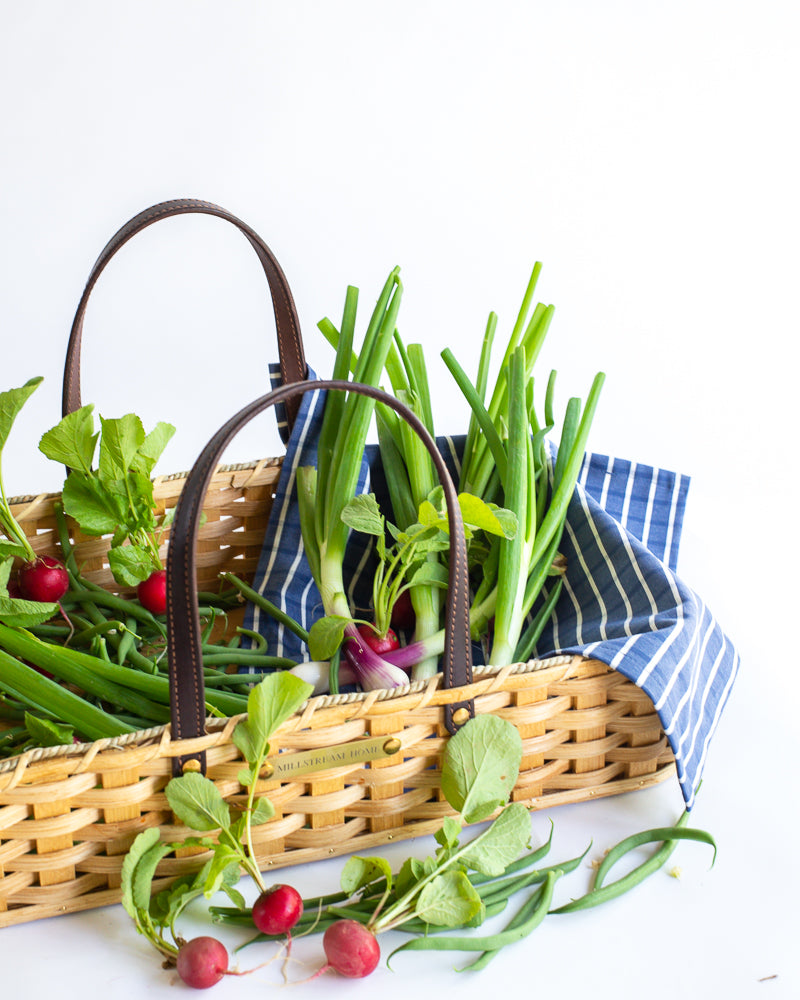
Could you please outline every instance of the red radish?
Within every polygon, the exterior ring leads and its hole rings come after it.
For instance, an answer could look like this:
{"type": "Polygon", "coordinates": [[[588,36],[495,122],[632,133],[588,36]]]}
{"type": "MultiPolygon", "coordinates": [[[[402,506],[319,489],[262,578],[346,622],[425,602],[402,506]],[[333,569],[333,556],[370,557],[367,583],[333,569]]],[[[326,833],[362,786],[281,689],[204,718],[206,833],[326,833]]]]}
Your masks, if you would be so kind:
{"type": "Polygon", "coordinates": [[[362,624],[357,626],[359,634],[366,644],[376,653],[380,655],[398,648],[400,644],[396,634],[391,628],[387,630],[386,636],[382,636],[372,627],[366,624],[362,624]]]}
{"type": "Polygon", "coordinates": [[[380,959],[380,949],[376,938],[369,929],[355,919],[342,919],[327,927],[323,937],[323,946],[328,962],[328,966],[344,976],[351,978],[362,978],[374,971],[380,959]]]}
{"type": "Polygon", "coordinates": [[[178,952],[176,962],[178,974],[187,985],[200,989],[207,988],[217,983],[228,972],[228,953],[223,944],[213,937],[207,936],[199,936],[182,945],[178,952]]]}
{"type": "Polygon", "coordinates": [[[391,623],[394,628],[404,630],[410,630],[414,627],[415,621],[415,613],[413,607],[409,590],[404,590],[398,597],[393,606],[391,614],[391,623]]]}
{"type": "Polygon", "coordinates": [[[155,615],[162,615],[166,613],[166,571],[162,569],[153,572],[148,578],[140,583],[137,588],[137,596],[143,607],[155,615]]]}
{"type": "Polygon", "coordinates": [[[303,914],[303,901],[299,894],[293,887],[283,884],[278,884],[269,888],[259,896],[252,908],[253,921],[258,930],[269,935],[281,935],[288,934],[303,914]]]}
{"type": "Polygon", "coordinates": [[[45,603],[57,603],[64,595],[69,587],[69,578],[65,567],[59,560],[52,556],[44,555],[22,564],[17,575],[19,590],[23,598],[33,601],[45,603]]]}

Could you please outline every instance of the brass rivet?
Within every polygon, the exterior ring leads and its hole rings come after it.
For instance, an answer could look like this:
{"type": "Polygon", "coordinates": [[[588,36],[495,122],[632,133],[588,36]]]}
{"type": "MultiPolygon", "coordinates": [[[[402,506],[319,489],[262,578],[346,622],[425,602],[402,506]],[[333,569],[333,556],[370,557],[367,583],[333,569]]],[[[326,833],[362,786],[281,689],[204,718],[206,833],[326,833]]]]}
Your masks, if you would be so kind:
{"type": "Polygon", "coordinates": [[[460,726],[465,724],[470,719],[470,713],[468,709],[464,707],[460,707],[453,714],[452,719],[455,724],[460,726]]]}
{"type": "Polygon", "coordinates": [[[275,770],[274,766],[270,762],[266,762],[259,773],[259,777],[263,780],[267,780],[273,776],[275,770]]]}
{"type": "Polygon", "coordinates": [[[182,765],[182,773],[193,772],[201,772],[201,762],[198,760],[193,758],[185,761],[182,765]]]}
{"type": "Polygon", "coordinates": [[[385,741],[382,746],[383,752],[389,755],[396,754],[401,748],[401,741],[395,737],[394,738],[390,738],[385,741]]]}

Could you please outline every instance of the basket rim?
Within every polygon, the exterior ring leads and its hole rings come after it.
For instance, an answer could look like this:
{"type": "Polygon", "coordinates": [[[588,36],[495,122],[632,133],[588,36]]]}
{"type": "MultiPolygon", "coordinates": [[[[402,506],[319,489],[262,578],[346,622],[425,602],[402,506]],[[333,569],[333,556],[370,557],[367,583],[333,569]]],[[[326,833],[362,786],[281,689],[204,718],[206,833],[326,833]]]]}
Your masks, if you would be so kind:
{"type": "MultiPolygon", "coordinates": [[[[149,741],[160,742],[170,738],[171,724],[167,724],[86,743],[32,748],[0,762],[0,776],[26,768],[32,764],[62,758],[87,756],[92,759],[97,753],[107,750],[123,750],[145,744],[149,741]]],[[[371,705],[377,702],[388,702],[416,694],[432,694],[442,688],[444,675],[440,672],[430,678],[414,681],[398,687],[333,695],[323,694],[307,699],[292,717],[297,718],[325,709],[349,705],[371,705]]],[[[501,678],[501,682],[508,676],[532,673],[562,666],[568,669],[574,663],[590,662],[590,658],[577,654],[556,654],[550,657],[503,665],[473,665],[473,683],[501,678]]],[[[205,723],[206,738],[232,727],[235,722],[245,717],[246,713],[229,717],[208,716],[205,723]]],[[[460,688],[453,688],[454,698],[460,688]]],[[[180,745],[180,741],[174,741],[174,745],[180,745]]]]}
{"type": "MultiPolygon", "coordinates": [[[[266,468],[278,466],[283,462],[283,456],[272,456],[256,460],[218,465],[215,471],[215,475],[252,470],[257,471],[266,468]]],[[[61,496],[61,491],[46,491],[16,496],[8,498],[7,503],[12,507],[39,499],[54,499],[61,496]]],[[[175,481],[188,478],[191,470],[184,471],[167,474],[156,475],[153,479],[154,484],[175,481]]]]}

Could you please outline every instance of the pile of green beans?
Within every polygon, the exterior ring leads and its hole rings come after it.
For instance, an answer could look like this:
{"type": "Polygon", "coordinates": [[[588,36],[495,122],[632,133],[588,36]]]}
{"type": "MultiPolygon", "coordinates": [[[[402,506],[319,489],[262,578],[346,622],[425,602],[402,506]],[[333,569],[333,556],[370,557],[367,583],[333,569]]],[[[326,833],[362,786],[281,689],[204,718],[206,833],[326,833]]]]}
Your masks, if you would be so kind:
{"type": "MultiPolygon", "coordinates": [[[[162,725],[170,720],[169,659],[165,621],[146,610],[137,600],[114,594],[84,578],[75,562],[62,509],[57,505],[56,518],[70,586],[60,603],[60,613],[46,623],[26,628],[0,625],[0,758],[15,755],[32,743],[26,724],[26,714],[72,728],[77,741],[101,739],[162,725]]],[[[263,673],[294,666],[294,661],[268,655],[263,637],[240,626],[226,639],[212,638],[216,625],[248,598],[249,587],[231,573],[223,576],[228,589],[199,595],[207,713],[225,717],[246,712],[248,687],[263,673]]]]}
{"type": "MultiPolygon", "coordinates": [[[[410,939],[395,949],[390,958],[402,951],[423,950],[477,952],[478,956],[458,971],[481,970],[506,946],[528,937],[549,914],[564,914],[601,905],[629,891],[663,866],[681,840],[693,840],[711,845],[716,859],[716,847],[713,837],[705,831],[686,827],[690,813],[686,810],[673,826],[643,831],[626,838],[608,851],[594,874],[590,891],[556,908],[551,908],[556,884],[584,861],[592,844],[578,857],[545,867],[535,867],[549,854],[553,831],[544,845],[509,865],[501,877],[492,877],[470,872],[469,878],[484,903],[486,920],[504,912],[513,896],[526,893],[513,916],[500,931],[490,934],[475,933],[473,924],[458,928],[433,926],[413,917],[392,928],[411,935],[410,939]],[[614,882],[605,883],[611,868],[630,852],[647,844],[657,842],[662,844],[648,859],[614,882]],[[470,930],[474,933],[455,934],[460,930],[470,930]]],[[[362,890],[356,899],[343,892],[305,899],[303,915],[292,931],[293,936],[323,932],[337,920],[347,917],[368,925],[386,889],[386,880],[379,880],[362,890]]],[[[210,911],[215,922],[253,926],[250,908],[211,906],[210,911]]],[[[240,947],[263,941],[281,941],[281,937],[258,933],[240,947]]]]}

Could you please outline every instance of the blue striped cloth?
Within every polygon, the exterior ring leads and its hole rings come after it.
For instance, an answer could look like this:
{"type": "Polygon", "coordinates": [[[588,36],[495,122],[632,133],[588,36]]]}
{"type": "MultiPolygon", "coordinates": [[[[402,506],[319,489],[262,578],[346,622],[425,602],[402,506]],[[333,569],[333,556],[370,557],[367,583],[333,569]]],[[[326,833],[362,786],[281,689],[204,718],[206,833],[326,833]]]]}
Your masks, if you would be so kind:
{"type": "MultiPolygon", "coordinates": [[[[676,568],[689,479],[682,475],[606,456],[587,453],[568,513],[561,547],[568,564],[561,597],[538,642],[534,655],[539,659],[562,653],[584,654],[604,662],[638,685],[652,699],[676,760],[678,777],[687,808],[692,806],[710,744],[739,667],[739,655],[706,605],[677,575],[676,568]]],[[[284,414],[277,415],[287,447],[254,587],[307,629],[322,612],[320,597],[304,558],[294,483],[297,467],[316,463],[316,447],[324,406],[324,392],[305,392],[292,434],[287,436],[284,414]]],[[[344,566],[352,606],[367,610],[370,592],[370,543],[366,536],[353,534],[348,545],[344,566]]],[[[308,652],[296,635],[251,605],[244,624],[265,636],[271,654],[307,660],[308,652]]],[[[374,491],[383,510],[390,510],[376,445],[366,448],[358,492],[374,491]]],[[[462,437],[436,439],[453,475],[457,477],[462,437]]],[[[475,662],[481,662],[480,648],[475,646],[475,662]]]]}

